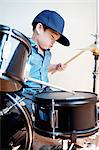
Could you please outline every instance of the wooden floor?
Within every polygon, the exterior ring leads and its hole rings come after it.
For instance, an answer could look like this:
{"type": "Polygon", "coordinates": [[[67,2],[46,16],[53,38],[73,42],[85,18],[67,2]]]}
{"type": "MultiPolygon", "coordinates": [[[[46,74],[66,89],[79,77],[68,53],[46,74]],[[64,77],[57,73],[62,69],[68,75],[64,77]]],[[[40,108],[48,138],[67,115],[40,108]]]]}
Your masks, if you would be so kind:
{"type": "MultiPolygon", "coordinates": [[[[55,144],[57,148],[58,145],[62,145],[62,139],[54,139],[47,137],[42,136],[34,132],[33,137],[33,150],[51,150],[49,149],[54,150],[54,148],[52,149],[50,148],[53,147],[55,144]]],[[[90,136],[85,138],[77,138],[77,143],[75,143],[83,148],[77,148],[77,150],[99,150],[99,131],[93,135],[90,136]]],[[[66,143],[64,147],[67,145],[66,143]]],[[[71,149],[72,144],[70,147],[71,149]]],[[[65,142],[67,141],[66,139],[65,142]]],[[[56,148],[55,150],[57,150],[56,148]]]]}

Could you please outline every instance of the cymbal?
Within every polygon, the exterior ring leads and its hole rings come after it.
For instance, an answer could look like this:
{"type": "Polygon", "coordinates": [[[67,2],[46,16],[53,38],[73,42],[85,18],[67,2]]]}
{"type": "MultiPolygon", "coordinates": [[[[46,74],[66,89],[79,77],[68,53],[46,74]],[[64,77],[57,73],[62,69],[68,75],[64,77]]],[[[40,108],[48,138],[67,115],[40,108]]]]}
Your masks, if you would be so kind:
{"type": "Polygon", "coordinates": [[[96,44],[92,44],[90,47],[92,52],[93,52],[94,55],[99,55],[99,48],[96,44]]]}
{"type": "Polygon", "coordinates": [[[96,44],[92,44],[87,47],[85,48],[80,49],[82,48],[78,49],[80,50],[84,50],[82,51],[87,50],[88,50],[92,52],[93,52],[94,55],[99,55],[99,49],[97,45],[96,44]]]}

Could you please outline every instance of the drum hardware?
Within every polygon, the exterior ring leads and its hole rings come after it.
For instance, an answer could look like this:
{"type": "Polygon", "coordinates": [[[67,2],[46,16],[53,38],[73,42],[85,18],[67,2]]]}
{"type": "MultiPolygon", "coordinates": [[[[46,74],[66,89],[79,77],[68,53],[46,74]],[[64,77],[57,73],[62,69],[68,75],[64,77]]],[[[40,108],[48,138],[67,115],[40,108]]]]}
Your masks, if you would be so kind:
{"type": "Polygon", "coordinates": [[[55,103],[53,98],[52,100],[52,115],[51,124],[53,131],[53,139],[55,139],[55,128],[58,128],[58,110],[53,109],[55,108],[55,103]]]}
{"type": "Polygon", "coordinates": [[[62,140],[63,150],[67,150],[68,148],[68,140],[62,140]]]}
{"type": "Polygon", "coordinates": [[[77,136],[76,131],[72,131],[75,133],[71,134],[69,141],[68,139],[66,140],[65,141],[63,138],[62,143],[63,150],[76,150],[76,148],[83,148],[83,147],[77,144],[77,136]]]}
{"type": "MultiPolygon", "coordinates": [[[[13,104],[12,105],[12,106],[7,107],[1,111],[0,112],[0,117],[8,113],[13,107],[17,105],[17,103],[13,104]]],[[[20,98],[22,99],[18,100],[21,105],[21,102],[26,98],[20,98]]],[[[6,93],[6,95],[7,95],[7,94],[6,93]]]]}
{"type": "Polygon", "coordinates": [[[72,143],[71,141],[67,140],[63,140],[63,143],[60,150],[76,150],[76,148],[84,148],[82,146],[75,144],[77,143],[72,143]]]}
{"type": "Polygon", "coordinates": [[[54,99],[52,99],[52,117],[51,124],[53,131],[53,139],[55,139],[54,133],[55,131],[55,116],[54,103],[54,99]]]}
{"type": "Polygon", "coordinates": [[[95,46],[92,51],[93,51],[95,66],[94,65],[93,79],[93,92],[97,93],[98,95],[99,93],[99,23],[98,25],[99,21],[99,0],[96,0],[96,34],[94,35],[96,39],[94,45],[95,43],[95,46]]]}
{"type": "Polygon", "coordinates": [[[97,93],[98,95],[99,90],[98,92],[99,88],[98,86],[99,82],[99,55],[95,55],[93,52],[95,64],[94,68],[93,77],[93,92],[97,93]]]}
{"type": "MultiPolygon", "coordinates": [[[[70,139],[62,139],[61,145],[60,144],[58,150],[76,150],[76,148],[84,148],[81,146],[77,144],[76,144],[77,136],[76,133],[73,134],[73,135],[72,134],[70,139]]],[[[55,149],[57,149],[58,146],[55,146],[55,149]]],[[[75,131],[74,131],[75,132],[75,131]]],[[[54,150],[54,149],[53,150],[54,150]]]]}
{"type": "MultiPolygon", "coordinates": [[[[74,143],[72,143],[69,149],[69,150],[73,150],[72,149],[74,145],[74,143]]],[[[63,149],[65,150],[64,147],[63,149]]]]}

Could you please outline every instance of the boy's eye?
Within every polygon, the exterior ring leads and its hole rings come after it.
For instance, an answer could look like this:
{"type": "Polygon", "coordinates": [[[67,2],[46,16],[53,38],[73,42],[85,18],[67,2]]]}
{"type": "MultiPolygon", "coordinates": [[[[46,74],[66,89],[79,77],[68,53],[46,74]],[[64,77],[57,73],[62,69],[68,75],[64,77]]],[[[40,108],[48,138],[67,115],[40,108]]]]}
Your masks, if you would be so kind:
{"type": "Polygon", "coordinates": [[[51,36],[54,40],[54,36],[52,35],[51,36]]]}

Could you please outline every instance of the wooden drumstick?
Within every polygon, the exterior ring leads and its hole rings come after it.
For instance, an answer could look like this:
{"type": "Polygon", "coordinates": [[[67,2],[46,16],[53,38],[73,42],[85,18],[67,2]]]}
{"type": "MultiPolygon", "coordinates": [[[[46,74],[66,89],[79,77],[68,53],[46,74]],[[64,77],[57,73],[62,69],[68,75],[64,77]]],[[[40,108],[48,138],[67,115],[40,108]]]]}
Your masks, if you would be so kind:
{"type": "MultiPolygon", "coordinates": [[[[80,52],[75,55],[70,59],[63,64],[63,68],[65,68],[67,65],[69,63],[79,56],[86,51],[90,49],[86,49],[80,52]]],[[[50,74],[54,74],[57,70],[55,70],[50,74]]]]}
{"type": "Polygon", "coordinates": [[[37,79],[28,77],[27,80],[32,81],[36,83],[44,85],[50,87],[60,90],[64,91],[74,94],[76,93],[73,91],[69,91],[62,87],[51,84],[37,79]]]}
{"type": "Polygon", "coordinates": [[[86,51],[85,49],[84,51],[82,51],[78,53],[66,62],[63,64],[64,69],[68,63],[69,63],[80,55],[86,51]]]}

